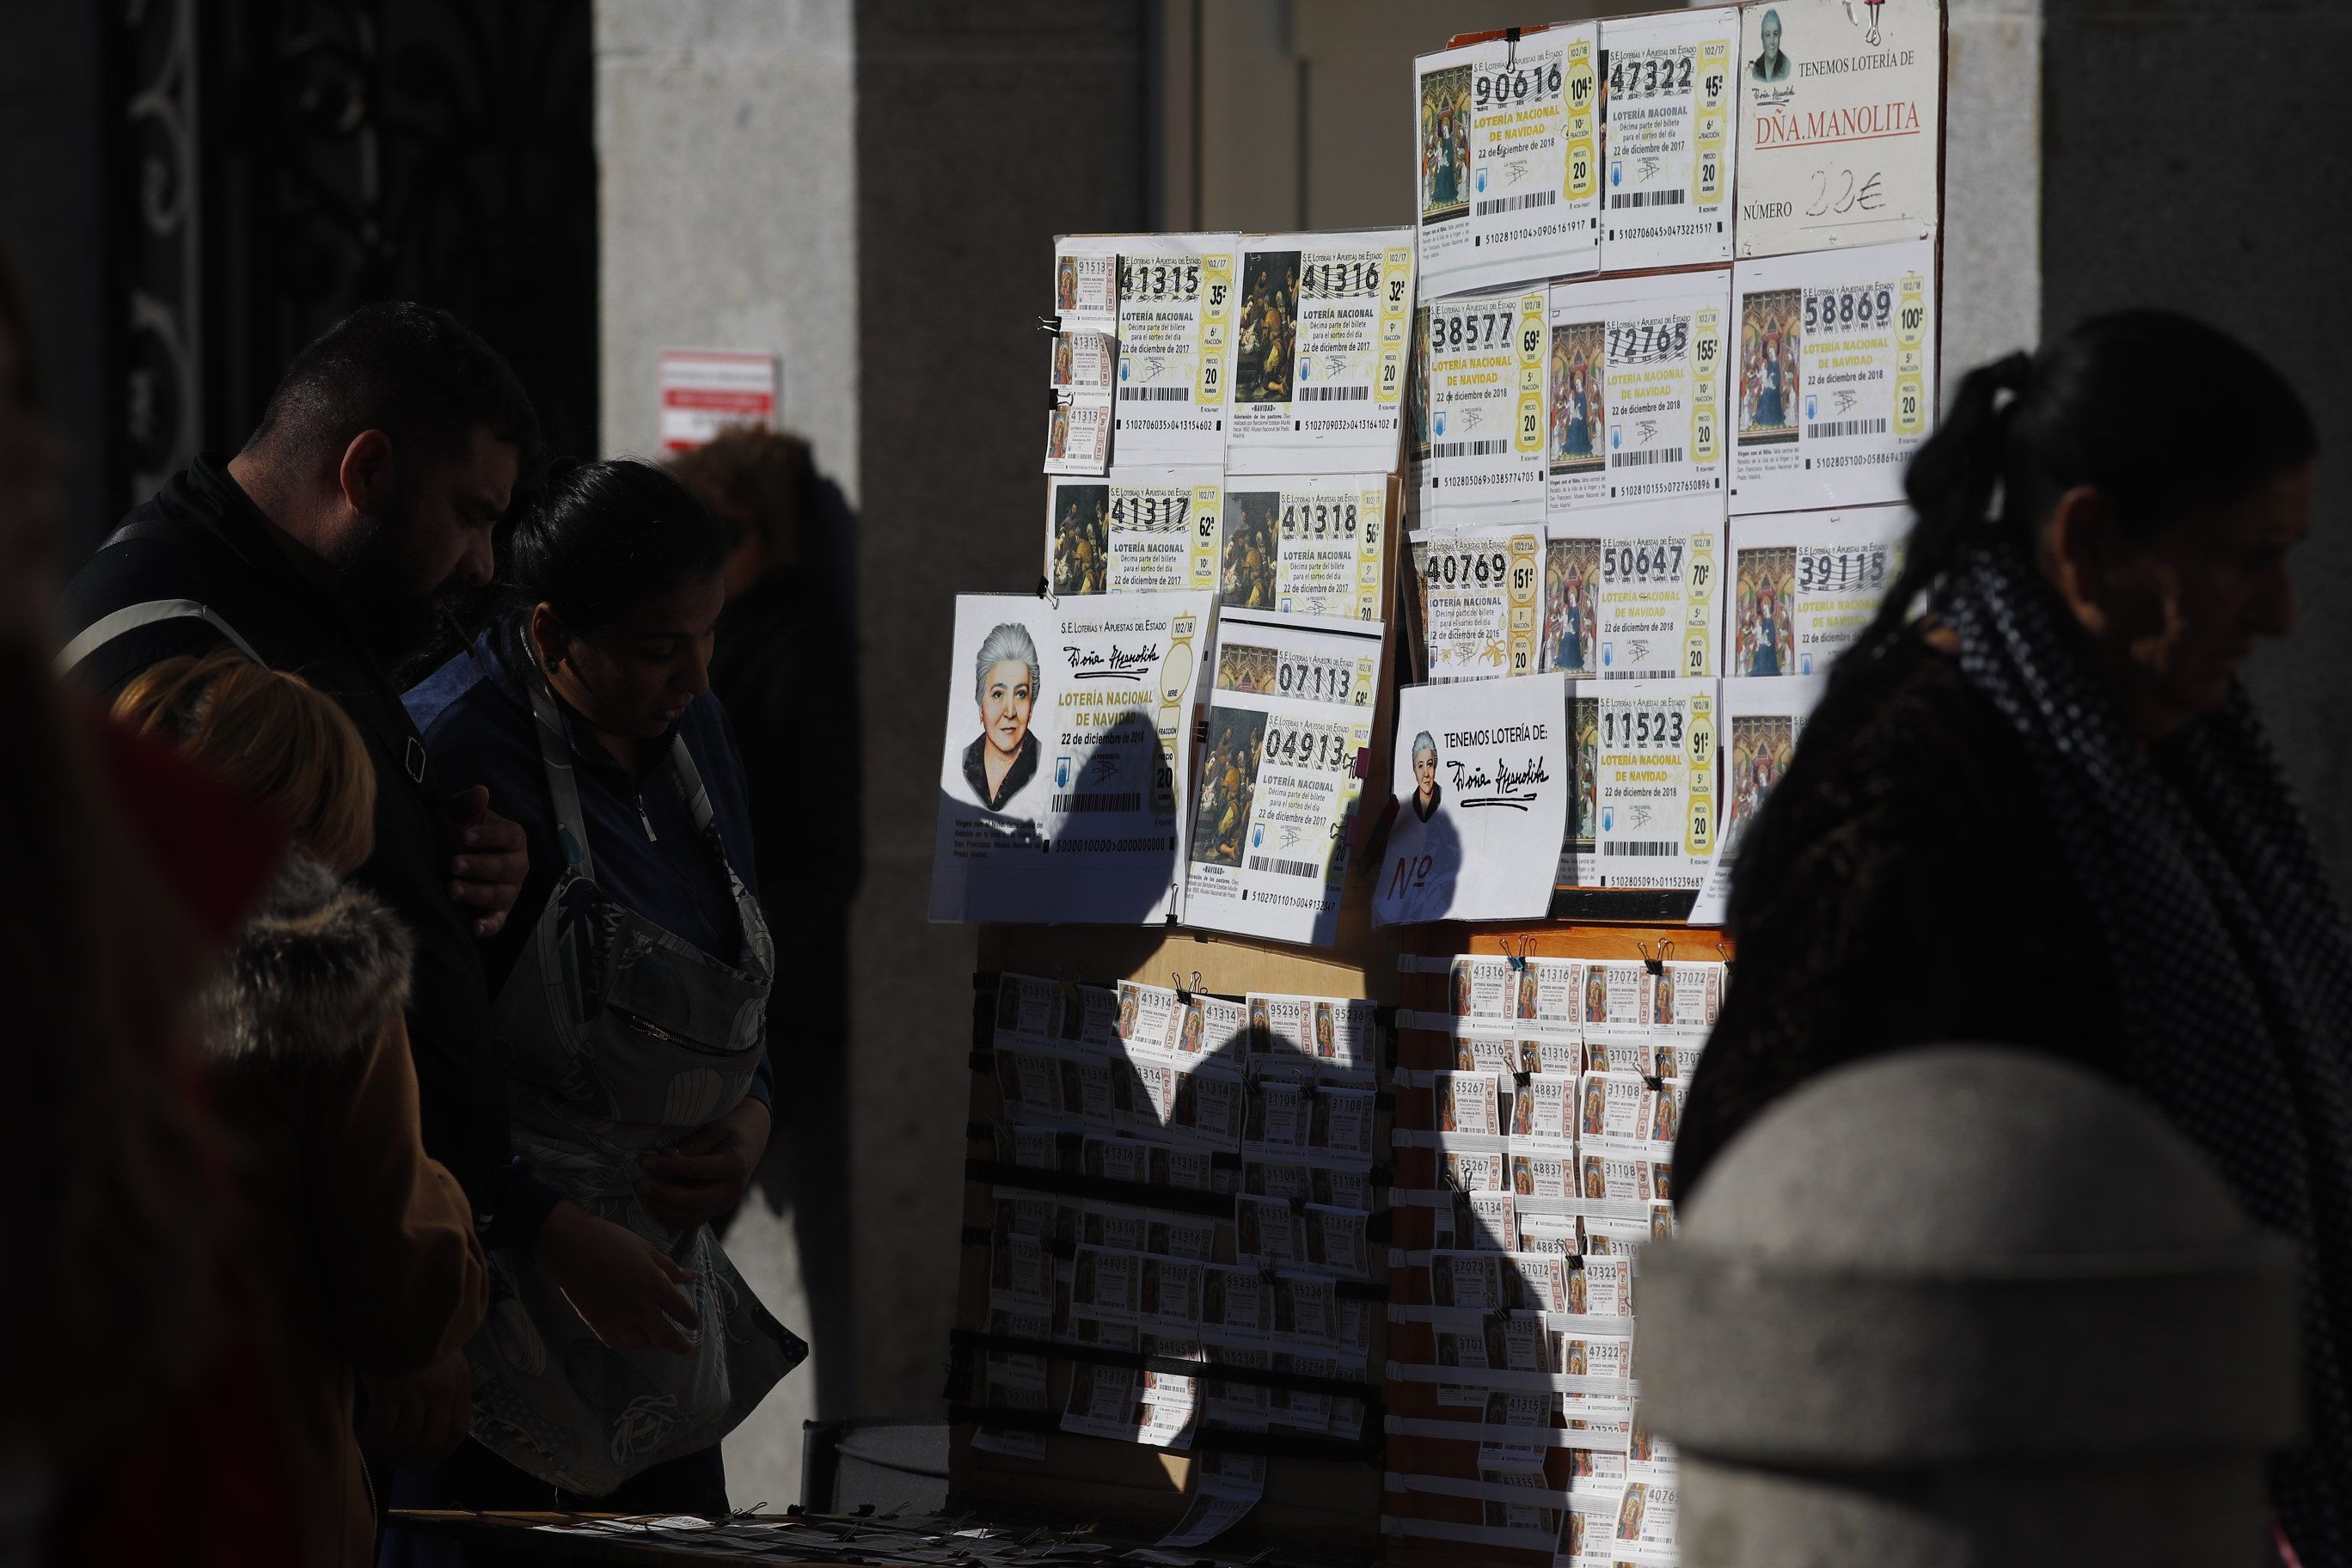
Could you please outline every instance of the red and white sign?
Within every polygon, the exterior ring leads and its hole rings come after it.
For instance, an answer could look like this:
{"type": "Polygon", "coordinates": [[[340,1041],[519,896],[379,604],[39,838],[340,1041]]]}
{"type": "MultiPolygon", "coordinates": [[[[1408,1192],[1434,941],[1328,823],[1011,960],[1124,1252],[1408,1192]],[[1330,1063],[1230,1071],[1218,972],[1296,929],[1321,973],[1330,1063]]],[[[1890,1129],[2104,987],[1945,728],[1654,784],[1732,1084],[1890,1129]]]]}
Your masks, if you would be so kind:
{"type": "Polygon", "coordinates": [[[777,428],[780,397],[780,360],[774,353],[716,350],[663,350],[659,355],[660,409],[658,433],[664,451],[678,451],[704,445],[730,426],[777,428]]]}

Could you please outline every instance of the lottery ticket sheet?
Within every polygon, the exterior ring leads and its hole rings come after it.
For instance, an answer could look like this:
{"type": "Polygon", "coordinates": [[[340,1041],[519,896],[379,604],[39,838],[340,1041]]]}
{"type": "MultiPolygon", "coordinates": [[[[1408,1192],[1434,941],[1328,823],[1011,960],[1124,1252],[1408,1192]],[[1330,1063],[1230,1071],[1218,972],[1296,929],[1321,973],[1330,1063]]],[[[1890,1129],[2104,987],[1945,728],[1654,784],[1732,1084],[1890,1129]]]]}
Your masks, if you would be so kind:
{"type": "Polygon", "coordinates": [[[1118,237],[1119,353],[1114,432],[1118,462],[1140,466],[1223,467],[1230,414],[1239,235],[1222,233],[1118,237]]]}
{"type": "Polygon", "coordinates": [[[1894,0],[1854,5],[1842,0],[1778,0],[1745,9],[1741,39],[1738,247],[1741,258],[1761,257],[1930,237],[1938,222],[1944,7],[1931,0],[1894,0]]]}
{"type": "MultiPolygon", "coordinates": [[[[1592,633],[1597,645],[1591,664],[1602,681],[1717,675],[1721,637],[1725,522],[1719,498],[1712,495],[1605,514],[1598,536],[1600,580],[1592,633]]],[[[1563,655],[1570,651],[1563,642],[1555,650],[1563,655]]]]}
{"type": "Polygon", "coordinates": [[[1568,824],[1555,869],[1555,883],[1560,887],[1601,886],[1601,868],[1595,842],[1599,818],[1597,799],[1600,742],[1599,681],[1591,679],[1571,679],[1564,682],[1572,780],[1568,824]]]}
{"type": "Polygon", "coordinates": [[[1223,478],[1216,469],[1113,469],[1108,476],[1049,478],[1046,527],[1046,578],[1055,595],[1214,590],[1223,518],[1223,478]]]}
{"type": "Polygon", "coordinates": [[[1933,426],[1937,391],[1937,276],[1933,239],[1742,261],[1733,269],[1738,363],[1734,409],[1731,511],[1734,515],[1899,502],[1904,468],[1933,426]]]}
{"type": "Polygon", "coordinates": [[[1826,688],[1825,675],[1734,679],[1722,681],[1721,708],[1724,756],[1723,821],[1704,889],[1688,919],[1692,924],[1720,924],[1727,915],[1730,883],[1740,841],[1791,761],[1806,721],[1826,688]]]}
{"type": "Polygon", "coordinates": [[[1606,173],[1601,265],[1611,272],[1725,261],[1733,254],[1734,54],[1740,31],[1738,7],[1721,7],[1609,20],[1599,25],[1605,70],[1601,96],[1606,173]]]}
{"type": "Polygon", "coordinates": [[[1401,694],[1391,785],[1398,805],[1374,888],[1375,923],[1391,924],[1442,920],[1540,919],[1549,908],[1553,862],[1565,828],[1571,784],[1559,678],[1531,674],[1464,688],[1407,687],[1401,694]]]}
{"type": "Polygon", "coordinates": [[[1217,554],[1215,583],[1223,607],[1379,621],[1388,600],[1390,479],[1383,473],[1353,476],[1257,476],[1227,479],[1223,541],[1217,554]]]}
{"type": "Polygon", "coordinates": [[[930,916],[940,921],[1159,923],[1181,911],[1183,807],[1190,795],[1191,727],[1209,637],[1211,595],[1204,592],[1054,600],[1029,595],[961,595],[957,603],[941,757],[930,916]]]}
{"type": "Polygon", "coordinates": [[[1118,240],[1114,237],[1057,237],[1054,258],[1054,310],[1045,470],[1050,474],[1101,474],[1108,464],[1117,355],[1118,240]]]}
{"type": "Polygon", "coordinates": [[[1192,1466],[1193,1497],[1175,1526],[1156,1543],[1162,1548],[1198,1548],[1237,1523],[1263,1496],[1265,1478],[1265,1457],[1211,1450],[1199,1455],[1192,1466]]]}
{"type": "Polygon", "coordinates": [[[1189,835],[1185,919],[1191,925],[1314,945],[1329,945],[1334,939],[1349,857],[1347,837],[1363,785],[1357,755],[1370,744],[1383,635],[1381,624],[1227,610],[1218,628],[1197,801],[1189,835]]]}
{"type": "Polygon", "coordinates": [[[1579,884],[1620,889],[1698,889],[1714,854],[1718,686],[1715,680],[1682,679],[1598,683],[1594,803],[1597,814],[1591,858],[1578,858],[1579,884]]]}
{"type": "Polygon", "coordinates": [[[1593,510],[1706,497],[1723,511],[1729,472],[1725,412],[1731,277],[1725,269],[1555,284],[1550,292],[1548,360],[1547,516],[1552,523],[1580,522],[1593,510]]]}
{"type": "Polygon", "coordinates": [[[1231,474],[1387,473],[1397,466],[1414,293],[1413,247],[1410,232],[1401,228],[1244,237],[1240,246],[1238,291],[1234,312],[1233,398],[1225,462],[1231,474]]]}
{"type": "Polygon", "coordinates": [[[1596,26],[1585,22],[1526,30],[1515,41],[1499,37],[1418,58],[1414,68],[1417,238],[1425,299],[1590,271],[1598,264],[1600,152],[1596,26]]]}
{"type": "Polygon", "coordinates": [[[1501,524],[1529,525],[1544,520],[1548,291],[1540,289],[1439,300],[1429,308],[1424,342],[1428,441],[1416,474],[1416,517],[1423,528],[1433,533],[1501,524]]]}
{"type": "Polygon", "coordinates": [[[1868,626],[1901,569],[1913,516],[1906,507],[1875,507],[1741,518],[1732,530],[1730,575],[1727,588],[1727,677],[1822,676],[1868,626]]]}
{"type": "Polygon", "coordinates": [[[1484,527],[1456,533],[1413,536],[1420,566],[1428,683],[1437,685],[1539,673],[1540,598],[1544,531],[1539,527],[1484,527]]]}

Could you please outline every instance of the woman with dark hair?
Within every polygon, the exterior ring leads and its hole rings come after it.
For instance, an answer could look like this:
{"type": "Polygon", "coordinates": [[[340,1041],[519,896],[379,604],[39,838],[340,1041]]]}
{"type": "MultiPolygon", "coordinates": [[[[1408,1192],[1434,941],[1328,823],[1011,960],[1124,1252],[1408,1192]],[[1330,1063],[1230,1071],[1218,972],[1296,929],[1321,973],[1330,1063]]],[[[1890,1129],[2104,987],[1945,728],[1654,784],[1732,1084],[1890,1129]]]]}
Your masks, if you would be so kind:
{"type": "Polygon", "coordinates": [[[2285,635],[2294,616],[2286,558],[2308,526],[2316,437],[2302,400],[2271,365],[2214,328],[2168,312],[2135,311],[2092,320],[2032,356],[2021,353],[1971,372],[1906,479],[1916,521],[1903,570],[1873,625],[1838,663],[1791,762],[1742,839],[1728,914],[1740,967],[1685,1106],[1674,1168],[1685,1197],[1703,1186],[1715,1154],[1771,1100],[1815,1074],[1905,1045],[1980,1039],[2051,1051],[2136,1086],[2210,1155],[2256,1220],[2294,1236],[2305,1249],[2307,1442],[2274,1467],[2273,1497],[2284,1531],[2305,1563],[2341,1562],[2352,1498],[2352,1418],[2338,1367],[2352,1342],[2352,959],[2341,913],[2236,669],[2260,639],[2285,635]],[[2149,401],[2184,363],[2231,393],[2227,437],[2185,443],[2149,401]]]}
{"type": "Polygon", "coordinates": [[[445,1500],[468,1506],[544,1506],[552,1496],[630,1510],[725,1512],[719,1441],[806,1351],[760,1306],[709,1228],[741,1197],[769,1135],[766,1009],[775,957],[759,909],[743,772],[723,719],[703,694],[723,592],[724,535],[708,510],[661,468],[626,460],[579,466],[554,476],[507,548],[508,611],[473,646],[408,694],[410,712],[453,785],[488,784],[526,830],[532,865],[511,922],[484,951],[519,1158],[551,1193],[552,1205],[532,1256],[493,1250],[490,1316],[467,1350],[475,1379],[474,1439],[443,1472],[445,1500]]]}

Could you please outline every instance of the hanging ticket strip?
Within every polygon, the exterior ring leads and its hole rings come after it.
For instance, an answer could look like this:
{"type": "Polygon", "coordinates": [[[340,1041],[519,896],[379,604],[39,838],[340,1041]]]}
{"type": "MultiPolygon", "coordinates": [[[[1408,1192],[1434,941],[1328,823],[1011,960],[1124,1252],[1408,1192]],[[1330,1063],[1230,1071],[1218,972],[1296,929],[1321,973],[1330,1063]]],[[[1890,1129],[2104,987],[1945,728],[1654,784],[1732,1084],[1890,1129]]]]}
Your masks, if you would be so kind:
{"type": "Polygon", "coordinates": [[[991,1189],[991,1221],[964,1234],[989,1255],[986,1324],[956,1332],[950,1393],[954,1420],[976,1425],[973,1446],[998,1456],[1042,1461],[1050,1431],[1201,1453],[1192,1507],[1177,1533],[1194,1544],[1240,1518],[1262,1489],[1264,1463],[1285,1458],[1369,1458],[1381,1443],[1376,1319],[1386,1294],[1389,1230],[1385,1075],[1393,1019],[1362,999],[1271,994],[1223,996],[1123,981],[1106,986],[1005,973],[977,976],[971,1068],[994,1085],[999,1118],[971,1124],[966,1177],[991,1189]]]}
{"type": "Polygon", "coordinates": [[[1391,1253],[1386,1531],[1397,1536],[1573,1558],[1669,1561],[1674,1542],[1675,1481],[1672,1449],[1640,1421],[1635,1252],[1646,1240],[1673,1231],[1672,1145],[1684,1091],[1722,1004],[1729,967],[1719,960],[1683,960],[1663,938],[1655,958],[1622,960],[1486,956],[1400,960],[1428,1007],[1398,1012],[1396,1236],[1391,1253]]]}

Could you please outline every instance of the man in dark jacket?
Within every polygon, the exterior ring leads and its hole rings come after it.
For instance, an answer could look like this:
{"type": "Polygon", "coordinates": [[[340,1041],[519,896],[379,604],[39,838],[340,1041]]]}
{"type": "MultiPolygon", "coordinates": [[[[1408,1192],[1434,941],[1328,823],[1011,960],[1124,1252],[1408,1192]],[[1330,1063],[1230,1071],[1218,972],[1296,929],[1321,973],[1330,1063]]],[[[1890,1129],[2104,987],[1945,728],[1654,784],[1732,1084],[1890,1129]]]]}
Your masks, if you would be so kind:
{"type": "Polygon", "coordinates": [[[505,512],[538,430],[530,400],[499,354],[445,311],[397,301],[363,308],[332,328],[291,363],[251,438],[233,459],[204,455],[131,514],[67,588],[60,616],[68,641],[59,664],[110,694],[153,662],[235,644],[270,667],[299,671],[337,699],[366,741],[377,777],[374,853],[354,878],[387,903],[414,932],[416,955],[407,1018],[426,1148],[459,1178],[486,1245],[531,1247],[554,1195],[514,1164],[477,941],[505,921],[526,871],[521,830],[490,810],[485,791],[445,795],[387,670],[421,638],[445,590],[489,581],[492,524],[505,512]]]}

